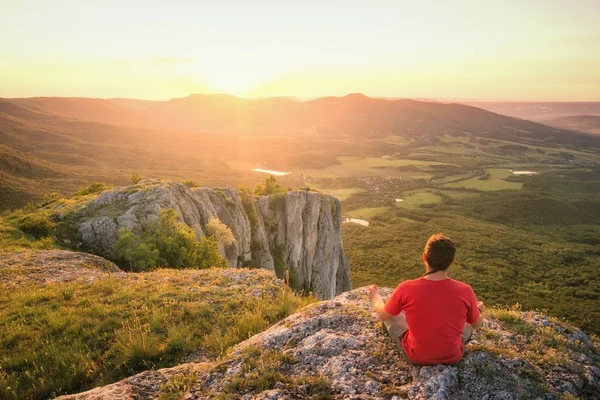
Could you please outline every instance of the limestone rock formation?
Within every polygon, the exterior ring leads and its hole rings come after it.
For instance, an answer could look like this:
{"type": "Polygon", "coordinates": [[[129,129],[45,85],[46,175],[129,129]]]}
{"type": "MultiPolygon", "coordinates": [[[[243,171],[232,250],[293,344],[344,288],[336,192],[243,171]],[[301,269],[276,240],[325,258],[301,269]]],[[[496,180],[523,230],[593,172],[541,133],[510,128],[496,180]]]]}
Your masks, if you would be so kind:
{"type": "MultiPolygon", "coordinates": [[[[177,398],[190,399],[347,399],[516,399],[551,399],[568,398],[599,399],[600,349],[597,339],[591,339],[578,329],[540,313],[503,310],[491,310],[482,328],[476,332],[462,361],[452,366],[412,366],[403,359],[393,343],[382,330],[371,307],[366,288],[360,288],[343,294],[331,300],[312,305],[237,346],[229,357],[217,363],[190,363],[171,368],[145,372],[116,383],[76,395],[62,396],[62,400],[139,399],[177,398]]],[[[381,289],[383,297],[389,296],[392,289],[381,289]]]]}
{"type": "Polygon", "coordinates": [[[343,251],[341,232],[341,206],[338,200],[331,196],[312,192],[302,191],[243,200],[236,190],[227,188],[218,189],[204,188],[190,189],[184,185],[172,182],[151,182],[145,181],[138,185],[105,191],[79,211],[76,220],[76,227],[84,247],[95,253],[110,259],[114,257],[114,245],[123,226],[139,233],[149,221],[156,220],[161,209],[172,208],[178,213],[180,219],[192,228],[200,238],[206,234],[206,225],[211,218],[217,218],[230,228],[236,239],[235,244],[220,249],[231,267],[243,266],[250,262],[261,267],[281,274],[284,268],[295,272],[299,287],[312,291],[319,298],[328,299],[351,288],[349,265],[343,251]]]}

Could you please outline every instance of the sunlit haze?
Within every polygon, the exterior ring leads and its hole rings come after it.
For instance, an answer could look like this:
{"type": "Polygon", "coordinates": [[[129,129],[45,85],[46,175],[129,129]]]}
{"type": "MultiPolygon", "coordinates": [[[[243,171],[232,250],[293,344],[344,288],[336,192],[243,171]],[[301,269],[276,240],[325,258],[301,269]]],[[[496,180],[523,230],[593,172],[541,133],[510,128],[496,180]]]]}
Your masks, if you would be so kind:
{"type": "Polygon", "coordinates": [[[600,0],[512,0],[508,1],[448,0],[298,1],[233,0],[211,1],[145,1],[1,0],[0,5],[0,97],[59,96],[118,97],[157,99],[186,96],[191,93],[230,93],[242,96],[293,96],[301,98],[361,92],[371,96],[475,100],[600,101],[600,0]]]}

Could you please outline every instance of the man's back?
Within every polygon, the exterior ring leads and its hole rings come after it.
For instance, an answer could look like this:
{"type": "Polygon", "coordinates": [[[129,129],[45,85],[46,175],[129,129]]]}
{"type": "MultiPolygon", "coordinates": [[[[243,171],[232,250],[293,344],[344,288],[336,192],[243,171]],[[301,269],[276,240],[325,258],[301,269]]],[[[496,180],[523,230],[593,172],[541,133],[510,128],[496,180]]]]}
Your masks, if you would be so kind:
{"type": "Polygon", "coordinates": [[[400,283],[386,304],[385,309],[390,315],[398,315],[401,311],[405,312],[409,332],[402,338],[402,347],[409,358],[414,362],[422,365],[443,363],[450,364],[458,362],[462,357],[464,349],[462,335],[466,323],[473,324],[479,317],[479,312],[475,295],[471,287],[464,283],[452,279],[434,280],[421,278],[400,283]]]}

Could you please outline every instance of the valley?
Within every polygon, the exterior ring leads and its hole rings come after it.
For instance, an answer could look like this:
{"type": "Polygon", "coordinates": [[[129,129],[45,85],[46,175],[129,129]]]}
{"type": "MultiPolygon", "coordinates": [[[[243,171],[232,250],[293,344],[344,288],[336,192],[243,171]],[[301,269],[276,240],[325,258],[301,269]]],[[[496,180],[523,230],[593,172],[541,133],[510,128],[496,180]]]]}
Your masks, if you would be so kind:
{"type": "MultiPolygon", "coordinates": [[[[453,238],[458,246],[457,259],[449,275],[472,285],[478,297],[498,313],[537,310],[580,327],[588,334],[600,335],[600,136],[502,116],[472,107],[410,101],[389,102],[356,95],[303,102],[269,100],[285,109],[289,122],[261,110],[263,125],[257,125],[259,105],[235,99],[236,107],[246,110],[234,126],[221,122],[233,112],[219,103],[222,113],[219,118],[191,113],[198,98],[191,105],[180,99],[174,104],[149,104],[158,116],[168,112],[176,123],[171,129],[149,117],[143,124],[131,116],[144,111],[127,109],[118,102],[91,113],[88,106],[72,107],[46,102],[4,99],[0,103],[0,249],[2,256],[52,249],[73,249],[73,243],[54,233],[33,234],[27,224],[56,207],[75,207],[80,202],[94,200],[101,191],[125,185],[117,190],[129,195],[158,180],[180,182],[188,188],[211,187],[263,187],[267,176],[274,175],[284,190],[301,190],[331,195],[340,200],[344,252],[349,260],[352,288],[373,284],[394,288],[400,281],[419,277],[423,272],[421,253],[426,239],[439,231],[453,238]],[[134,176],[145,182],[131,185],[134,176]]],[[[208,349],[212,358],[249,336],[232,330],[226,344],[211,336],[202,324],[195,339],[179,336],[189,323],[186,309],[198,290],[186,273],[158,270],[127,285],[113,284],[110,309],[117,313],[109,327],[124,338],[127,327],[115,323],[136,315],[151,328],[136,327],[162,343],[156,353],[139,356],[156,366],[173,366],[198,346],[208,349]],[[176,328],[166,328],[166,322],[150,318],[153,310],[169,314],[183,305],[175,320],[176,328]],[[126,301],[133,299],[141,305],[144,292],[152,296],[152,309],[129,311],[126,301]],[[156,280],[169,281],[162,286],[169,299],[147,286],[156,280]],[[139,294],[130,293],[131,287],[141,288],[139,294]],[[186,290],[170,293],[182,284],[186,290]]],[[[31,393],[43,399],[51,393],[68,393],[115,380],[148,368],[106,336],[99,340],[104,364],[98,365],[98,354],[83,352],[70,354],[94,366],[80,386],[66,369],[59,369],[64,386],[45,386],[42,372],[33,369],[32,382],[24,382],[17,373],[0,379],[21,385],[12,394],[31,393]],[[119,365],[116,374],[104,377],[102,367],[119,365]]],[[[102,282],[88,286],[66,282],[43,289],[24,286],[4,294],[1,301],[13,310],[0,316],[8,324],[19,324],[25,317],[13,309],[24,304],[36,305],[34,314],[58,334],[72,324],[84,335],[96,334],[71,313],[66,322],[54,314],[42,315],[48,307],[72,307],[73,299],[99,298],[109,290],[102,282]]],[[[242,314],[261,307],[262,321],[243,320],[252,334],[264,329],[297,307],[314,299],[293,295],[279,312],[279,300],[269,306],[243,303],[242,314]]],[[[2,337],[3,344],[13,352],[12,372],[28,363],[16,356],[22,345],[48,334],[45,329],[28,333],[21,331],[2,337]]],[[[56,364],[66,344],[57,342],[47,366],[56,364]]],[[[103,317],[93,307],[84,311],[91,322],[103,317]]],[[[108,211],[116,218],[127,211],[111,204],[108,211]]],[[[283,294],[269,282],[269,292],[278,300],[283,294]]],[[[19,274],[5,271],[4,282],[19,274]]],[[[225,321],[205,311],[218,325],[225,321]]],[[[251,197],[257,201],[261,193],[258,188],[251,197]]],[[[232,202],[217,193],[226,206],[232,202]]],[[[35,347],[34,357],[45,358],[35,347]]]]}

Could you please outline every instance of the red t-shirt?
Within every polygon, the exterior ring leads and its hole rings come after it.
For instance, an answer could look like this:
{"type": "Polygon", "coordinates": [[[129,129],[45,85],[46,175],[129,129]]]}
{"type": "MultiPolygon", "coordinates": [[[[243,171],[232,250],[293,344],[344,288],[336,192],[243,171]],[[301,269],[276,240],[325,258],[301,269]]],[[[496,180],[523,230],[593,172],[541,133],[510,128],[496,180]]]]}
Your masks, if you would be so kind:
{"type": "Polygon", "coordinates": [[[385,309],[388,313],[395,316],[404,311],[409,329],[402,339],[402,344],[404,351],[411,361],[419,365],[442,364],[452,364],[458,362],[462,358],[464,350],[462,336],[466,321],[470,324],[476,322],[480,315],[475,294],[470,285],[451,279],[436,281],[420,278],[400,283],[386,304],[385,309]]]}

